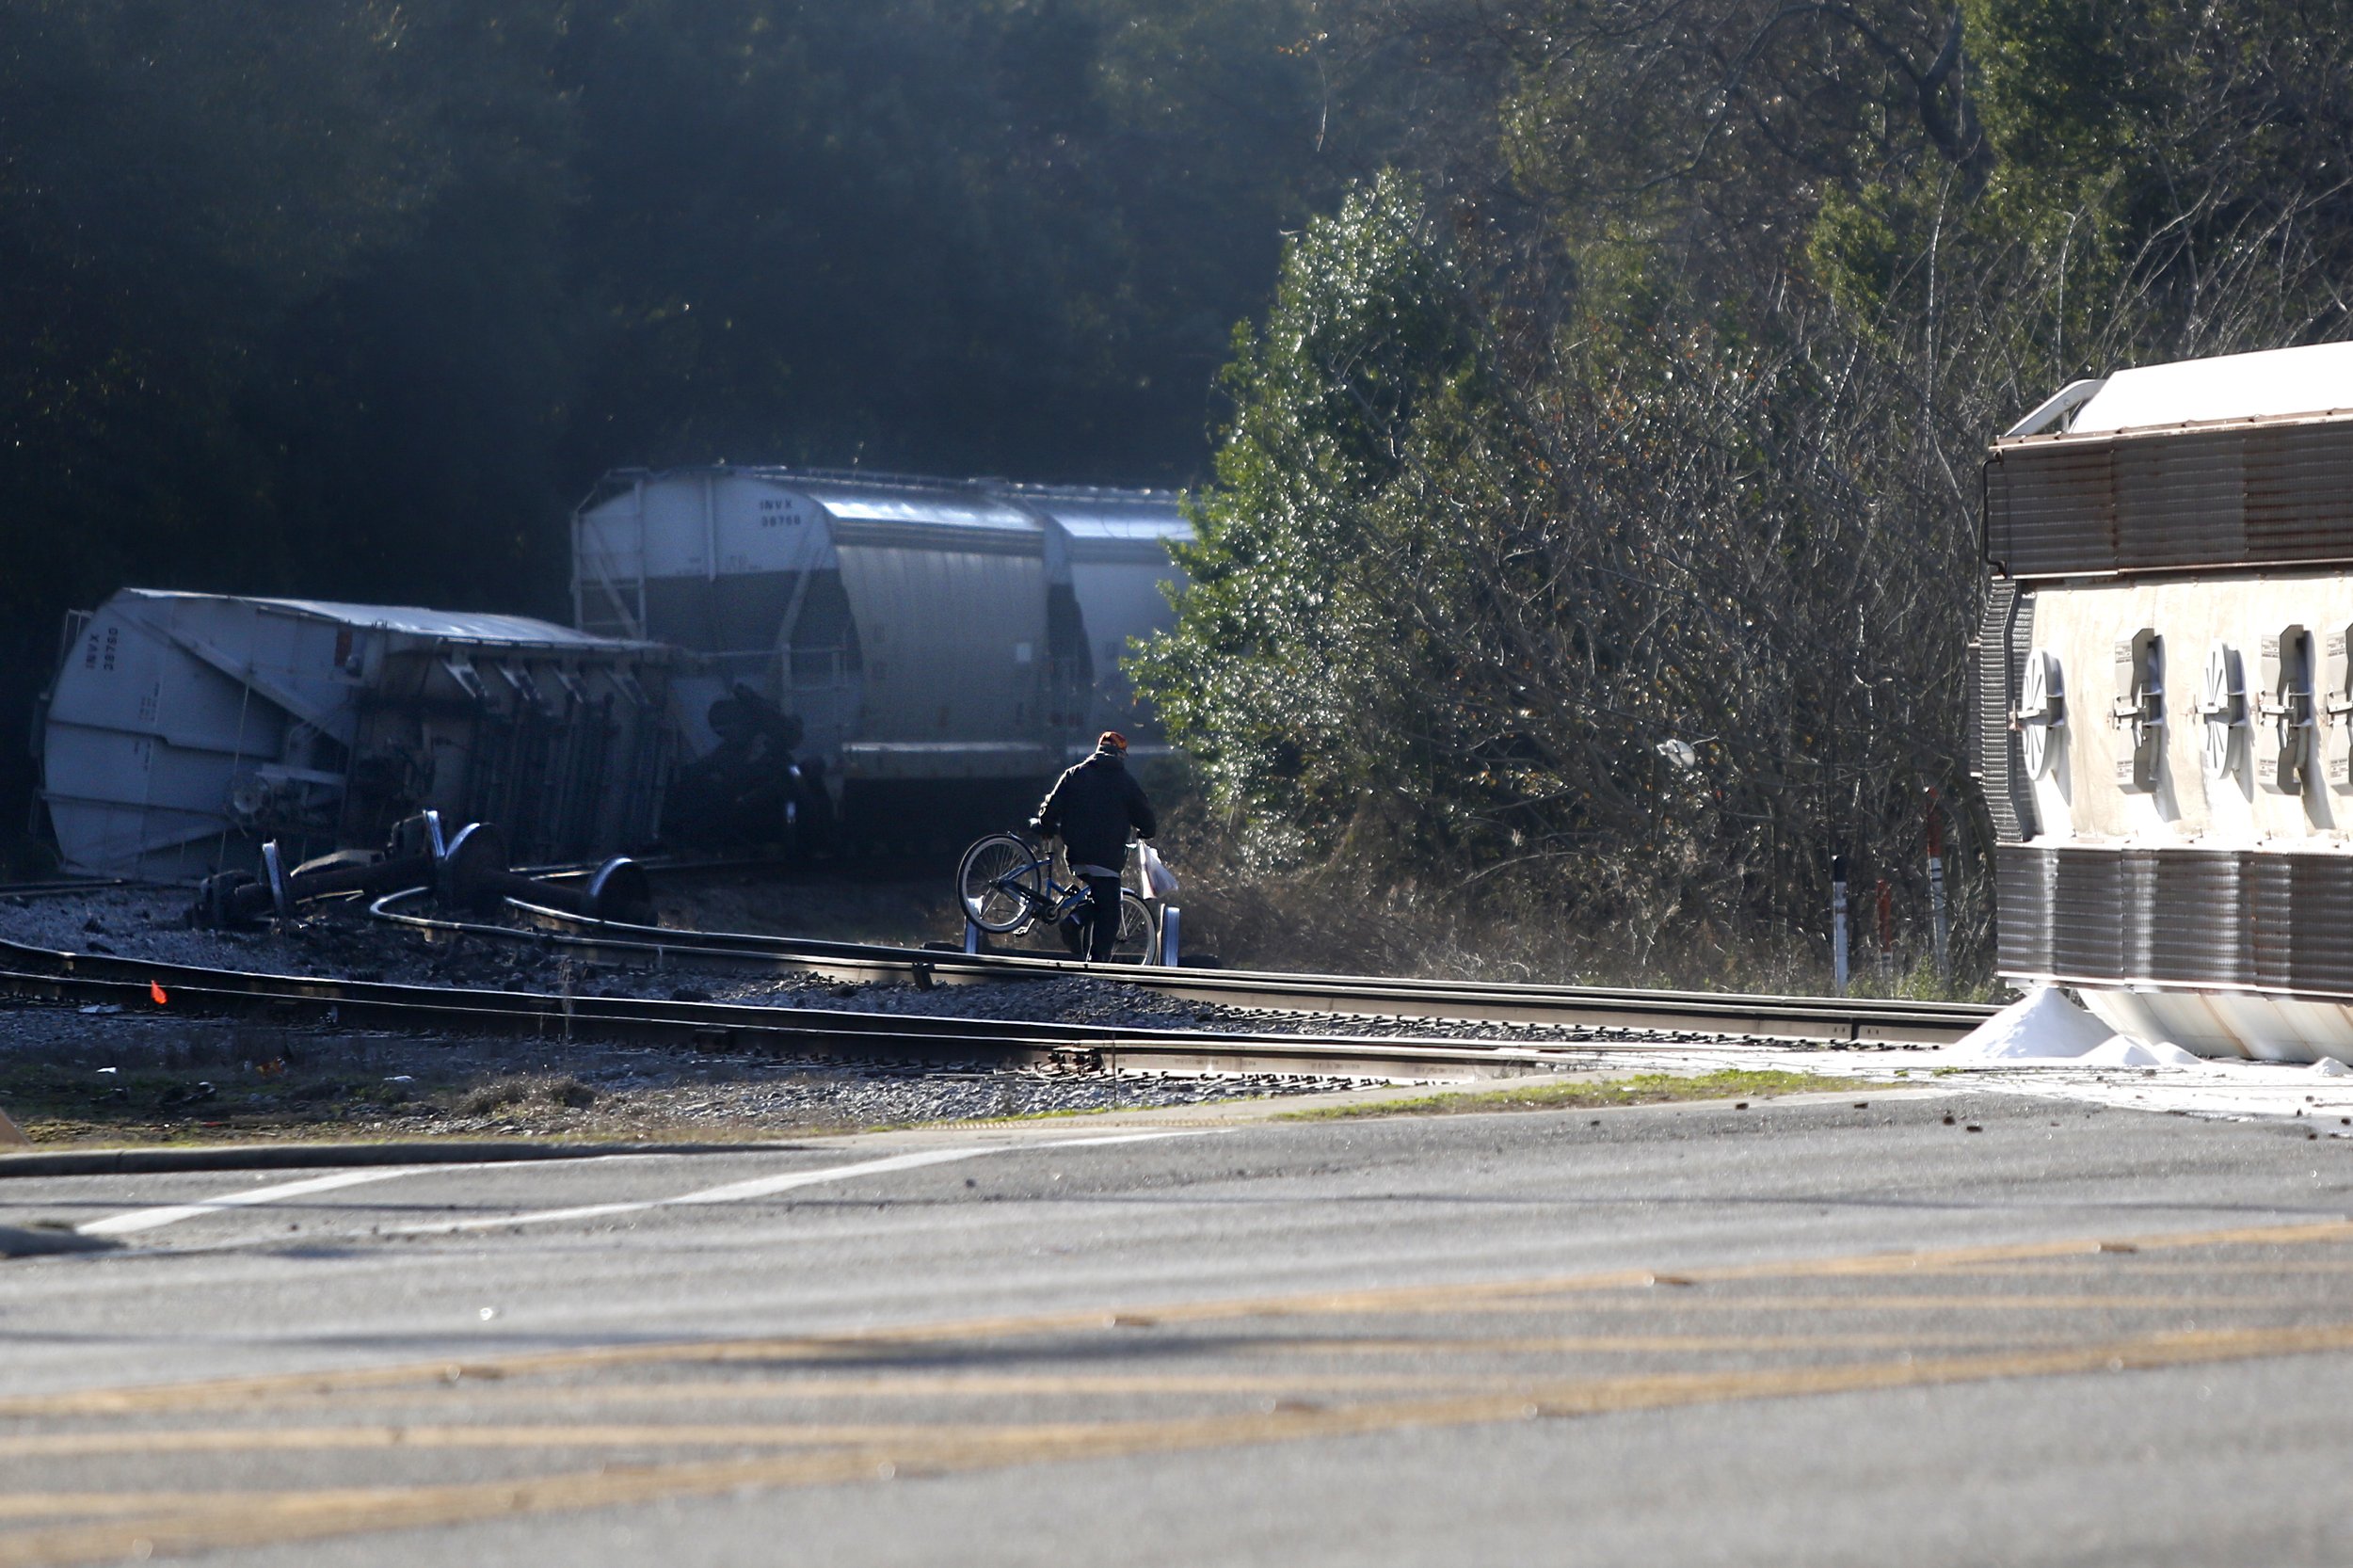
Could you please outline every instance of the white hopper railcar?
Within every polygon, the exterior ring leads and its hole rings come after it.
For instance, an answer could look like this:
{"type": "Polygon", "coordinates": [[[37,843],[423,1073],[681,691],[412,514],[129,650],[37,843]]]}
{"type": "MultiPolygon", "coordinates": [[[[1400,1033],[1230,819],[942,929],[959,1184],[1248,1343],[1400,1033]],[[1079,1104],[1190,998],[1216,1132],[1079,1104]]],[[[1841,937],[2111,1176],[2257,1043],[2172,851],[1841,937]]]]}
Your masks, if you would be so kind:
{"type": "Polygon", "coordinates": [[[1998,968],[2007,979],[2077,986],[2090,1009],[2118,1031],[2213,1055],[2353,1060],[2353,344],[2333,344],[2150,366],[2068,387],[1995,442],[1985,469],[1983,552],[1993,571],[1977,642],[1974,763],[1997,835],[1998,968]]]}
{"type": "Polygon", "coordinates": [[[596,856],[640,846],[653,838],[665,758],[668,650],[518,616],[124,588],[92,612],[69,616],[56,674],[37,726],[44,805],[67,871],[178,881],[253,866],[262,840],[280,839],[294,858],[327,848],[379,846],[393,821],[428,807],[457,822],[496,821],[520,859],[543,862],[596,856]]]}
{"type": "Polygon", "coordinates": [[[821,762],[856,820],[859,793],[913,803],[929,785],[1007,810],[1107,726],[1153,733],[1118,667],[1129,642],[1171,623],[1170,593],[1184,580],[1167,547],[1192,536],[1173,494],[766,467],[726,466],[608,473],[573,519],[575,624],[592,633],[664,641],[696,654],[700,668],[674,682],[680,733],[691,754],[716,744],[704,720],[709,705],[740,681],[800,719],[801,757],[821,762]]]}

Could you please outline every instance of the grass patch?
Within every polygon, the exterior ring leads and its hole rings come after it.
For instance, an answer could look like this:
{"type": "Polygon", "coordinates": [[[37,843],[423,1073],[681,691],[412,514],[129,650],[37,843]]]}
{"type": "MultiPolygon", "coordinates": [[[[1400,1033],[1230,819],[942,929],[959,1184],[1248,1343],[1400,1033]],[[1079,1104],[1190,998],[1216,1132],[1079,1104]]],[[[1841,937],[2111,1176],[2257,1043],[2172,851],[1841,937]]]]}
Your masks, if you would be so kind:
{"type": "Polygon", "coordinates": [[[1278,1117],[1283,1120],[1318,1120],[1401,1115],[1594,1108],[1698,1100],[1767,1098],[1799,1092],[1839,1092],[1890,1086],[1850,1079],[1777,1070],[1725,1069],[1697,1077],[1651,1072],[1605,1081],[1547,1082],[1486,1092],[1456,1092],[1304,1110],[1278,1117]]]}
{"type": "MultiPolygon", "coordinates": [[[[991,1124],[1076,1118],[1109,1114],[1125,1108],[1114,1106],[1095,1106],[1089,1107],[1063,1108],[1010,1113],[975,1119],[991,1124]]],[[[913,1127],[925,1124],[905,1124],[913,1127]]]]}
{"type": "Polygon", "coordinates": [[[469,1115],[488,1115],[536,1105],[585,1110],[599,1097],[592,1088],[571,1076],[517,1074],[501,1077],[463,1094],[457,1103],[457,1111],[469,1115]]]}
{"type": "Polygon", "coordinates": [[[150,1144],[174,1145],[282,1139],[366,1142],[443,1134],[480,1136],[491,1129],[450,1124],[456,1118],[505,1117],[529,1121],[538,1133],[576,1130],[579,1114],[599,1105],[598,1092],[576,1077],[556,1073],[504,1073],[484,1078],[462,1072],[388,1075],[332,1058],[304,1063],[275,1056],[264,1062],[217,1061],[184,1067],[130,1062],[111,1071],[78,1063],[19,1060],[0,1063],[0,1105],[37,1146],[150,1144]]]}

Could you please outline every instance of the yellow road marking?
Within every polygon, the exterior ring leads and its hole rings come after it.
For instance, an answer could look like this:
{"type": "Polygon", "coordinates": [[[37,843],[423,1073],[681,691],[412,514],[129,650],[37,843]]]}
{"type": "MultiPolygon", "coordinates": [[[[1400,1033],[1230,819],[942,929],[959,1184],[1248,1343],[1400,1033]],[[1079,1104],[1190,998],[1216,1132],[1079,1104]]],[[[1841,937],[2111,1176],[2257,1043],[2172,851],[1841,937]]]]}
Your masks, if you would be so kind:
{"type": "Polygon", "coordinates": [[[1923,1292],[1878,1292],[1874,1295],[1757,1295],[1681,1290],[1673,1295],[1642,1295],[1639,1301],[1622,1297],[1581,1297],[1574,1302],[1478,1302],[1470,1306],[1421,1306],[1383,1316],[1576,1316],[1591,1311],[1653,1311],[1662,1317],[1684,1311],[2152,1311],[2171,1306],[2210,1306],[2217,1311],[2253,1306],[2306,1306],[2310,1302],[2281,1295],[2099,1295],[2095,1292],[2071,1292],[2067,1295],[2031,1295],[1995,1290],[1979,1295],[1927,1295],[1923,1292]]]}
{"type": "MultiPolygon", "coordinates": [[[[380,1421],[323,1426],[205,1428],[0,1435],[0,1457],[46,1458],[121,1454],[399,1449],[870,1444],[961,1430],[957,1423],[478,1423],[380,1421]]],[[[801,1401],[815,1399],[1036,1398],[1148,1394],[1305,1394],[1327,1400],[1351,1393],[1498,1392],[1526,1389],[1529,1375],[1329,1375],[1305,1369],[1283,1375],[968,1376],[616,1385],[485,1384],[483,1389],[526,1396],[534,1405],[801,1401]]],[[[1876,1334],[1808,1336],[1624,1336],[1472,1338],[1319,1338],[1251,1340],[1251,1349],[1289,1349],[1315,1355],[1750,1352],[1800,1350],[2021,1348],[2020,1339],[1957,1340],[1876,1334]]],[[[1009,1432],[1011,1427],[992,1422],[975,1430],[1009,1432]]],[[[2070,1342],[2041,1338],[2027,1343],[2054,1348],[2070,1342]]]]}
{"type": "MultiPolygon", "coordinates": [[[[418,1488],[399,1486],[208,1492],[56,1493],[24,1494],[0,1500],[0,1515],[14,1517],[104,1517],[131,1522],[115,1527],[125,1530],[131,1548],[153,1539],[144,1533],[150,1522],[248,1513],[298,1502],[313,1512],[392,1503],[412,1496],[418,1488]]],[[[59,1526],[43,1529],[0,1533],[0,1553],[20,1548],[22,1544],[38,1536],[59,1534],[59,1526]]],[[[149,1554],[132,1548],[121,1555],[137,1557],[149,1554]]]]}
{"type": "Polygon", "coordinates": [[[1806,1312],[1933,1309],[2066,1311],[2101,1309],[2145,1310],[2182,1307],[2241,1308],[2304,1304],[2274,1295],[2103,1294],[2096,1293],[2034,1294],[1992,1292],[1983,1294],[1795,1294],[1752,1295],[1678,1291],[1671,1295],[1647,1294],[1640,1299],[1601,1298],[1510,1304],[1489,1302],[1456,1307],[1437,1305],[1418,1306],[1393,1315],[1495,1316],[1568,1315],[1607,1312],[1653,1312],[1664,1315],[1691,1311],[1806,1312]]]}
{"type": "Polygon", "coordinates": [[[0,1495],[0,1519],[154,1513],[215,1506],[223,1494],[176,1491],[146,1493],[73,1492],[0,1495]]]}
{"type": "MultiPolygon", "coordinates": [[[[531,1424],[512,1425],[384,1424],[290,1428],[243,1428],[47,1433],[0,1437],[0,1457],[44,1458],[120,1454],[399,1449],[770,1446],[831,1447],[902,1442],[932,1433],[962,1431],[956,1423],[908,1423],[823,1425],[771,1423],[644,1423],[636,1424],[531,1424]]],[[[980,1429],[993,1432],[1014,1429],[993,1425],[980,1429]]]]}
{"type": "MultiPolygon", "coordinates": [[[[1516,1387],[1525,1383],[1525,1373],[1342,1373],[1302,1368],[1258,1373],[973,1373],[944,1367],[935,1373],[842,1374],[822,1371],[794,1378],[562,1384],[515,1379],[463,1380],[462,1384],[376,1391],[376,1406],[396,1408],[459,1398],[474,1401],[517,1400],[534,1404],[746,1403],[865,1400],[1167,1395],[1383,1393],[1516,1387]]],[[[1708,1352],[1838,1349],[1981,1350],[2075,1343],[2073,1338],[2001,1334],[1867,1333],[1768,1335],[1635,1335],[1360,1341],[1463,1348],[1536,1344],[1582,1352],[1708,1352]]],[[[1327,1350],[1353,1339],[1255,1336],[1219,1340],[1218,1348],[1327,1350]]],[[[256,1397],[249,1405],[282,1406],[343,1400],[358,1391],[328,1386],[256,1397]]]]}
{"type": "Polygon", "coordinates": [[[357,1491],[229,1495],[196,1508],[129,1520],[52,1527],[0,1535],[0,1568],[49,1568],[136,1556],[325,1539],[340,1535],[714,1495],[741,1488],[827,1484],[895,1475],[948,1473],[1032,1464],[1367,1434],[1407,1429],[1493,1423],[1545,1416],[1577,1416],[1766,1399],[2194,1365],[2353,1349],[2353,1321],[2317,1327],[2196,1331],[2066,1348],[1977,1356],[1712,1373],[1679,1373],[1540,1383],[1522,1391],[1329,1408],[1307,1408],[1182,1419],[968,1432],[801,1454],[574,1473],[530,1480],[357,1491]]]}
{"type": "Polygon", "coordinates": [[[2025,1348],[2066,1348],[2083,1341],[2054,1336],[2004,1336],[1977,1341],[1956,1341],[1930,1336],[1877,1334],[1811,1337],[1766,1336],[1561,1336],[1484,1337],[1362,1336],[1321,1336],[1290,1340],[1273,1338],[1247,1340],[1252,1350],[1289,1350],[1315,1355],[1403,1355],[1443,1353],[1450,1356],[1620,1353],[1727,1353],[1817,1349],[1964,1350],[1980,1346],[2010,1351],[2025,1348]]]}
{"type": "MultiPolygon", "coordinates": [[[[652,1382],[562,1384],[520,1380],[467,1380],[461,1384],[380,1391],[373,1404],[392,1409],[457,1398],[474,1401],[516,1400],[543,1404],[761,1402],[875,1399],[1257,1394],[1298,1392],[1385,1393],[1508,1386],[1520,1380],[1508,1374],[1379,1373],[1347,1374],[1303,1368],[1261,1373],[1047,1373],[975,1374],[946,1367],[935,1374],[864,1374],[652,1382]]],[[[318,1388],[252,1400],[272,1408],[344,1400],[345,1390],[318,1388]]],[[[2016,1337],[1946,1338],[1930,1336],[1928,1342],[1961,1348],[2016,1344],[2016,1337]]],[[[1916,1336],[1885,1336],[1888,1344],[1919,1345],[1916,1336]]],[[[1828,1336],[1823,1344],[1849,1343],[1849,1336],[1828,1336]]]]}
{"type": "Polygon", "coordinates": [[[2079,1263],[2000,1263],[1969,1268],[1922,1269],[1921,1273],[1955,1277],[2081,1277],[2088,1269],[2097,1269],[2111,1276],[2127,1279],[2185,1274],[2243,1275],[2255,1277],[2353,1273],[2353,1258],[2330,1259],[2225,1260],[2199,1261],[2161,1258],[2144,1260],[2131,1256],[2111,1255],[2079,1263]]]}
{"type": "MultiPolygon", "coordinates": [[[[922,1345],[1265,1317],[1339,1315],[1462,1308],[1480,1302],[1645,1289],[1673,1282],[1699,1284],[1896,1275],[1973,1265],[2093,1256],[2119,1241],[2097,1237],[1694,1268],[1667,1272],[1632,1269],[1541,1279],[1419,1286],[1169,1304],[1146,1308],[1074,1310],[782,1337],[609,1345],[467,1359],[456,1369],[502,1376],[639,1366],[785,1361],[822,1362],[922,1345]]],[[[379,1368],[259,1376],[0,1399],[0,1417],[186,1408],[306,1391],[368,1389],[432,1382],[449,1376],[454,1364],[446,1360],[379,1368]]],[[[2217,1246],[2308,1245],[2353,1241],[2353,1219],[2134,1236],[2121,1239],[2137,1254],[2217,1246]]]]}

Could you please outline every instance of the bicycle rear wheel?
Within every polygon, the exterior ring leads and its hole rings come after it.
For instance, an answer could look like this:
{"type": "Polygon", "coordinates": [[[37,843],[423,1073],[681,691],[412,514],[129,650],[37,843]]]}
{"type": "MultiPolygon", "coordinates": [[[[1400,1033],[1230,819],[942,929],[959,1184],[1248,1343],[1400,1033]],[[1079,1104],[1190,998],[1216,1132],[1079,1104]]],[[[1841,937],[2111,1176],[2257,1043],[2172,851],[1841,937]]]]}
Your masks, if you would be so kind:
{"type": "Polygon", "coordinates": [[[987,835],[966,849],[955,876],[959,902],[968,919],[984,931],[998,935],[1013,932],[1030,923],[1033,910],[1043,903],[1046,864],[1040,853],[1013,833],[987,835]]]}

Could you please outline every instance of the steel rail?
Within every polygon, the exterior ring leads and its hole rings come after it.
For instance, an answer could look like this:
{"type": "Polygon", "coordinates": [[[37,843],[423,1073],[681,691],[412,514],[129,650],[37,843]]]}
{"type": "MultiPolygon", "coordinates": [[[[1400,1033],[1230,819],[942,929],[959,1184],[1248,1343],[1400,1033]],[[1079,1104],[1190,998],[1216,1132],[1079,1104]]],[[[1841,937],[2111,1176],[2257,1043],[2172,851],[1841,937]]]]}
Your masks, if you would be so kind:
{"type": "Polygon", "coordinates": [[[655,1041],[714,1050],[761,1050],[860,1063],[1027,1064],[1086,1070],[1259,1074],[1277,1072],[1406,1080],[1448,1080],[1546,1074],[1590,1066],[1608,1042],[1528,1046],[1463,1041],[1122,1028],[1106,1025],[1037,1022],[427,986],[217,969],[111,955],[56,952],[0,940],[0,997],[117,1007],[124,1012],[257,1017],[278,1023],[527,1035],[549,1041],[655,1041]]]}
{"type": "Polygon", "coordinates": [[[157,888],[172,885],[130,878],[62,878],[52,880],[40,880],[0,885],[0,899],[34,899],[72,894],[136,888],[157,888]]]}
{"type": "Polygon", "coordinates": [[[739,968],[772,972],[808,972],[849,979],[912,979],[925,984],[1087,975],[1176,999],[1246,1008],[1368,1016],[1699,1033],[1821,1044],[1933,1045],[1955,1042],[1983,1023],[1996,1009],[1977,1004],[1507,984],[1086,963],[1046,956],[959,952],[738,933],[689,931],[596,920],[510,900],[534,930],[423,916],[395,907],[419,895],[402,892],[377,900],[370,912],[442,940],[464,934],[497,941],[552,943],[590,961],[633,967],[739,968]]]}
{"type": "MultiPolygon", "coordinates": [[[[1398,1019],[1406,1018],[1657,1032],[1849,1045],[1934,1045],[1956,1041],[1987,1019],[1993,1008],[1970,1004],[1516,984],[1123,965],[1102,966],[1043,955],[962,952],[743,933],[680,930],[601,921],[524,903],[510,906],[536,929],[429,917],[399,907],[423,894],[414,889],[377,899],[369,913],[440,941],[460,936],[555,948],[586,963],[627,968],[725,968],[807,973],[851,981],[975,984],[1080,974],[1177,999],[1251,1009],[1398,1019]]],[[[0,887],[0,894],[41,895],[132,886],[125,882],[77,881],[0,887]]],[[[690,862],[668,869],[689,872],[705,868],[690,862]]]]}

